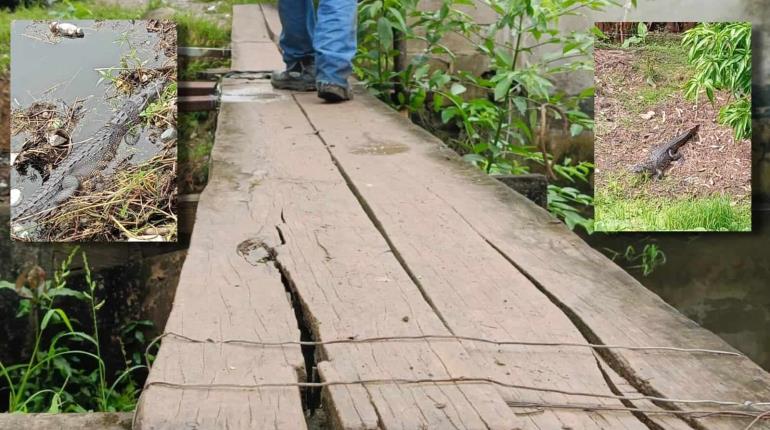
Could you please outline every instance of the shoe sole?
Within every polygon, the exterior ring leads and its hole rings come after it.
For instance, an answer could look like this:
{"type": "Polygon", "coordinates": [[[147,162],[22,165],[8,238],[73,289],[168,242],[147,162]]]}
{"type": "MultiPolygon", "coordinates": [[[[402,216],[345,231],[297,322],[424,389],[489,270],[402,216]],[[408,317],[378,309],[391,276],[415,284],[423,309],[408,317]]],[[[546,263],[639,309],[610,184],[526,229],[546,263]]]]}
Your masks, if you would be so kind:
{"type": "Polygon", "coordinates": [[[277,82],[271,80],[271,83],[274,88],[286,90],[301,91],[305,92],[316,91],[316,86],[317,85],[303,82],[277,82]]]}
{"type": "Polygon", "coordinates": [[[323,92],[318,92],[318,97],[328,102],[332,103],[336,103],[351,100],[352,98],[352,92],[349,97],[340,96],[339,94],[331,92],[325,92],[321,91],[323,92]]]}

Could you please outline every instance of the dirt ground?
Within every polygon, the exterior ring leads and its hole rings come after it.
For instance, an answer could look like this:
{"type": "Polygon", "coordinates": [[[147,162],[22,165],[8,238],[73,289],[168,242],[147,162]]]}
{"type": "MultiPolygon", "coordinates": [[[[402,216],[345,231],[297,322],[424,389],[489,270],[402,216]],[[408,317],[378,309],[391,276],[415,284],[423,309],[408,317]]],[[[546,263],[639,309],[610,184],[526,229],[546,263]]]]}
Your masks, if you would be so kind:
{"type": "Polygon", "coordinates": [[[717,93],[714,107],[704,96],[697,103],[685,99],[682,88],[692,73],[686,61],[686,52],[678,46],[678,41],[669,41],[667,45],[647,51],[647,46],[633,50],[607,49],[596,49],[596,98],[595,185],[597,193],[608,188],[629,198],[640,197],[700,197],[722,194],[729,195],[734,202],[751,198],[751,143],[749,139],[735,142],[732,129],[716,122],[719,109],[729,102],[729,93],[717,93]],[[696,124],[700,124],[699,133],[682,148],[683,160],[673,163],[662,180],[634,181],[629,171],[632,166],[646,160],[650,150],[688,130],[696,124]]]}

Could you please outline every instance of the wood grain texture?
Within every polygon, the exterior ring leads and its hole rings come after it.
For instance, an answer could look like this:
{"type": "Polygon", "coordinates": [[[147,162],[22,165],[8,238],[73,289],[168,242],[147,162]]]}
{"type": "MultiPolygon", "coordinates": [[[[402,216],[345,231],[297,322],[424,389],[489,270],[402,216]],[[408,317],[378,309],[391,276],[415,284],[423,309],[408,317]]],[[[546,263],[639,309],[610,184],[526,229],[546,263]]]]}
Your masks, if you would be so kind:
{"type": "MultiPolygon", "coordinates": [[[[624,406],[647,410],[659,411],[660,414],[649,413],[644,415],[652,422],[666,430],[690,430],[693,428],[683,420],[675,416],[665,414],[666,410],[652,402],[647,400],[640,400],[629,402],[624,406]]],[[[601,359],[599,359],[600,366],[617,393],[627,396],[639,396],[642,394],[626,380],[617,373],[601,359]]]]}
{"type": "MultiPolygon", "coordinates": [[[[403,224],[423,221],[435,234],[426,234],[412,242],[430,241],[438,250],[448,246],[473,261],[478,250],[466,254],[467,240],[452,243],[446,236],[467,237],[469,228],[499,254],[525,274],[554,303],[561,307],[588,340],[609,344],[648,346],[670,346],[732,350],[724,341],[681,315],[605,257],[592,249],[546,212],[466,163],[427,132],[405,121],[403,117],[367,94],[357,94],[356,100],[336,107],[333,115],[309,96],[299,96],[299,100],[362,196],[379,218],[387,235],[401,241],[396,245],[408,262],[414,261],[414,268],[424,264],[426,254],[419,249],[409,249],[409,235],[418,234],[403,224]],[[456,222],[459,216],[465,227],[456,222]],[[401,194],[392,192],[396,186],[401,194]]],[[[696,354],[616,350],[611,353],[613,365],[642,392],[682,399],[755,400],[770,398],[770,375],[748,359],[696,354]]],[[[697,420],[697,424],[710,429],[744,428],[746,420],[709,417],[697,420]]],[[[461,310],[468,313],[467,307],[442,312],[448,318],[461,310]]],[[[453,264],[438,265],[434,262],[430,266],[452,271],[453,264]]],[[[483,262],[491,273],[498,266],[483,262]]],[[[432,300],[441,301],[442,297],[430,294],[432,300]]],[[[678,405],[684,409],[703,406],[678,405]]],[[[519,337],[527,335],[525,330],[518,330],[519,337]]],[[[485,293],[478,288],[480,297],[485,293]]]]}
{"type": "MultiPolygon", "coordinates": [[[[298,341],[300,335],[292,307],[287,298],[279,271],[271,263],[255,261],[261,250],[254,243],[278,244],[279,239],[274,228],[265,229],[265,220],[275,215],[271,207],[250,205],[249,190],[259,182],[267,162],[258,146],[244,144],[241,124],[253,122],[248,104],[224,103],[220,112],[209,182],[199,201],[196,227],[192,236],[190,249],[183,268],[172,311],[165,330],[195,339],[219,342],[230,340],[263,341],[298,341]]],[[[304,360],[298,346],[275,348],[259,348],[217,344],[196,344],[168,337],[163,342],[140,401],[135,428],[142,430],[192,428],[222,429],[285,428],[304,428],[305,424],[299,390],[295,387],[237,391],[217,389],[204,390],[171,388],[152,383],[213,385],[222,384],[255,384],[267,382],[296,383],[305,375],[304,360]]],[[[254,130],[257,140],[269,134],[267,126],[254,130]]],[[[233,86],[225,83],[223,92],[227,93],[233,86]]]]}
{"type": "MultiPolygon", "coordinates": [[[[284,97],[253,108],[252,118],[271,126],[275,133],[272,139],[257,143],[264,148],[271,161],[268,175],[258,188],[275,187],[276,192],[269,196],[264,192],[253,196],[255,205],[280,207],[280,222],[276,224],[284,243],[276,247],[276,260],[297,296],[315,338],[320,341],[363,337],[449,333],[400,265],[384,240],[353,195],[299,108],[286,92],[284,97]]],[[[517,419],[490,383],[443,384],[415,384],[374,383],[331,387],[326,392],[327,407],[338,429],[417,428],[509,429],[518,422],[523,429],[526,419],[517,419]]],[[[473,364],[460,342],[452,340],[397,343],[342,344],[322,346],[316,353],[320,373],[324,381],[447,379],[472,375],[473,364]]]]}
{"type": "Polygon", "coordinates": [[[275,44],[278,44],[282,30],[282,26],[276,5],[270,4],[260,4],[259,6],[261,9],[264,19],[266,23],[268,32],[271,39],[275,44]]]}
{"type": "Polygon", "coordinates": [[[232,56],[231,67],[232,71],[270,71],[282,69],[284,65],[280,54],[273,43],[266,19],[259,4],[252,5],[234,5],[231,41],[232,56]]]}
{"type": "MultiPolygon", "coordinates": [[[[426,188],[419,186],[411,172],[400,167],[401,158],[409,156],[406,147],[389,139],[386,129],[343,127],[339,119],[347,117],[348,107],[344,105],[329,106],[305,95],[297,97],[313,123],[317,124],[332,152],[373,213],[397,251],[453,334],[490,339],[542,342],[587,343],[568,318],[513,266],[491,247],[454,211],[426,188]]],[[[489,378],[511,384],[612,395],[590,349],[491,345],[465,342],[464,346],[473,358],[469,377],[489,378]]],[[[542,428],[647,428],[630,413],[597,413],[559,409],[529,416],[533,424],[542,428]]],[[[524,390],[498,389],[506,402],[597,402],[591,398],[524,390]]],[[[621,407],[620,401],[599,399],[597,403],[621,407]]]]}

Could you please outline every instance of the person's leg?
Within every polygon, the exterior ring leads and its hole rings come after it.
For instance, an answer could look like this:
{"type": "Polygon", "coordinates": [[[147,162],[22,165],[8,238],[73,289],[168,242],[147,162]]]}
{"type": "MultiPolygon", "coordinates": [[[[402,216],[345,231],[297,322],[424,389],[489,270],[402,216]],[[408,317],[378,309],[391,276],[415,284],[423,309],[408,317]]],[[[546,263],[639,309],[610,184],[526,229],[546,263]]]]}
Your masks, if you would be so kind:
{"type": "Polygon", "coordinates": [[[278,0],[278,11],[282,26],[282,31],[279,42],[283,56],[283,60],[286,65],[286,71],[273,73],[271,81],[276,88],[308,91],[315,90],[315,77],[314,54],[312,35],[314,31],[316,21],[313,0],[278,0]]]}
{"type": "Polygon", "coordinates": [[[316,80],[319,92],[319,96],[330,101],[339,101],[349,99],[352,93],[349,88],[348,79],[352,71],[351,63],[356,51],[356,20],[357,0],[319,0],[317,19],[313,41],[316,57],[316,80]]]}

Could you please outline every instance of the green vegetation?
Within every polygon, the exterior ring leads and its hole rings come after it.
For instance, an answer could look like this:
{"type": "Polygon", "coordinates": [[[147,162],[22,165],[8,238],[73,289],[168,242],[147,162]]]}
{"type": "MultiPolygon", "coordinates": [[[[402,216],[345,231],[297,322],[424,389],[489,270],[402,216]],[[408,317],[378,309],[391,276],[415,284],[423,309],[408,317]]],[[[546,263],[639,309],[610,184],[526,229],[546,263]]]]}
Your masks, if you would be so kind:
{"type": "Polygon", "coordinates": [[[105,303],[97,299],[98,287],[91,274],[85,253],[81,254],[84,262],[86,289],[82,291],[68,287],[71,262],[79,249],[75,248],[61,264],[51,280],[44,280],[45,273],[39,267],[18,286],[1,280],[0,287],[14,289],[23,297],[17,317],[28,317],[34,328],[34,337],[28,362],[9,365],[0,363],[0,391],[8,390],[8,412],[46,412],[129,411],[135,408],[141,386],[136,379],[137,372],[147,369],[155,356],[139,352],[145,347],[143,330],[152,324],[145,321],[132,323],[123,328],[124,367],[109,377],[103,353],[98,321],[98,313],[105,303]],[[90,321],[82,325],[65,310],[66,304],[74,302],[87,305],[90,321]],[[89,327],[92,331],[86,332],[83,327],[89,327]]]}
{"type": "Polygon", "coordinates": [[[683,38],[683,46],[688,49],[688,60],[696,69],[695,75],[687,82],[685,96],[695,100],[703,91],[713,104],[716,90],[729,90],[734,100],[719,111],[719,121],[732,127],[735,132],[735,140],[751,138],[751,105],[750,101],[752,72],[751,37],[751,24],[747,22],[739,23],[703,23],[688,31],[683,38]]]}
{"type": "Polygon", "coordinates": [[[596,211],[596,229],[602,231],[751,231],[751,202],[734,202],[725,196],[711,196],[707,197],[674,199],[654,197],[620,198],[602,190],[595,195],[596,211]]]}
{"type": "Polygon", "coordinates": [[[195,15],[189,12],[177,12],[172,19],[177,23],[178,45],[182,46],[213,47],[223,47],[229,45],[230,39],[230,30],[229,25],[224,25],[209,18],[201,17],[195,15]]]}
{"type": "Polygon", "coordinates": [[[637,30],[636,34],[626,39],[622,45],[623,48],[628,48],[633,45],[640,44],[644,44],[646,40],[648,33],[647,25],[643,22],[639,22],[637,26],[637,30]]]}
{"type": "Polygon", "coordinates": [[[178,152],[179,156],[179,174],[180,193],[194,193],[202,191],[208,180],[210,154],[213,147],[216,121],[216,114],[212,112],[191,112],[189,113],[181,113],[178,118],[179,124],[178,152]]]}
{"type": "Polygon", "coordinates": [[[164,90],[158,99],[148,105],[139,115],[149,124],[151,123],[158,127],[175,126],[172,113],[173,107],[176,102],[177,92],[177,83],[172,81],[164,90]]]}
{"type": "Polygon", "coordinates": [[[646,38],[642,48],[637,51],[641,59],[633,64],[633,70],[640,73],[643,77],[646,85],[638,90],[635,98],[623,98],[623,106],[630,112],[636,114],[644,113],[668,99],[680,95],[683,83],[692,77],[693,72],[686,59],[686,50],[681,46],[681,37],[666,34],[660,35],[655,34],[646,38]]]}
{"type": "Polygon", "coordinates": [[[656,244],[648,243],[643,246],[641,251],[637,252],[635,247],[631,245],[627,246],[625,251],[621,253],[605,247],[604,250],[614,262],[621,259],[627,263],[626,268],[630,270],[641,270],[644,277],[651,275],[657,266],[658,267],[666,263],[666,255],[656,244]]]}

